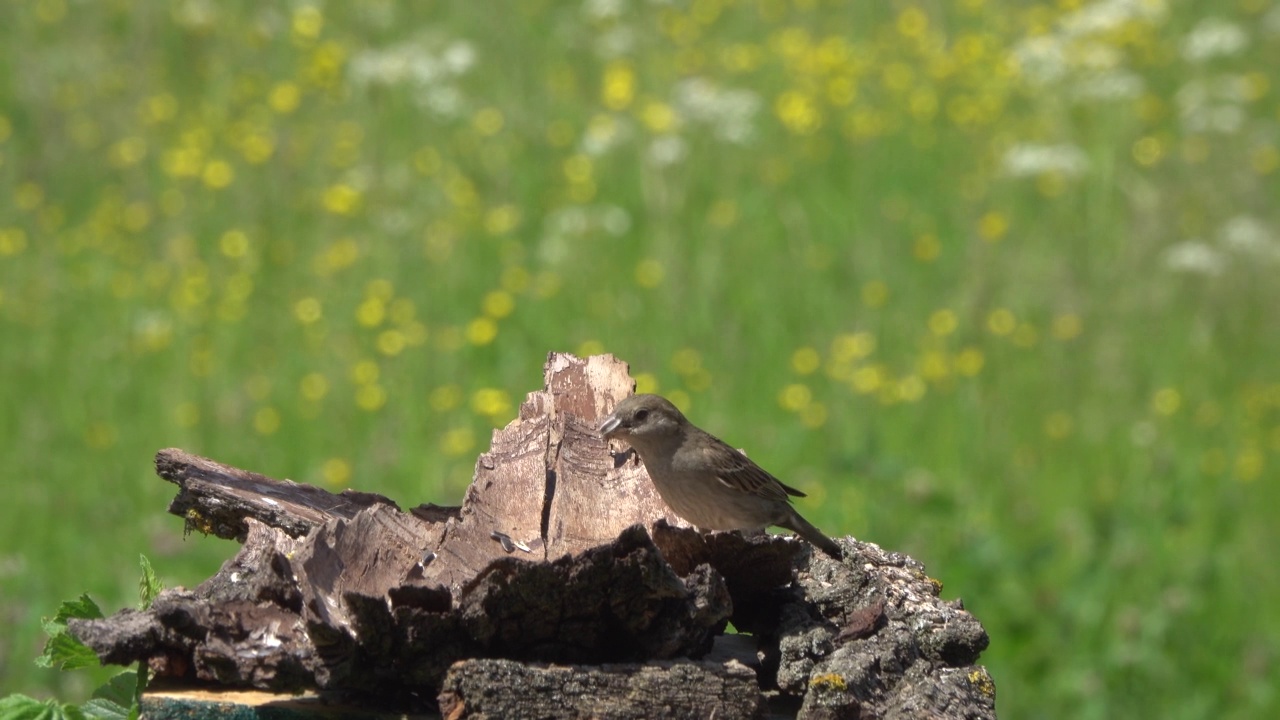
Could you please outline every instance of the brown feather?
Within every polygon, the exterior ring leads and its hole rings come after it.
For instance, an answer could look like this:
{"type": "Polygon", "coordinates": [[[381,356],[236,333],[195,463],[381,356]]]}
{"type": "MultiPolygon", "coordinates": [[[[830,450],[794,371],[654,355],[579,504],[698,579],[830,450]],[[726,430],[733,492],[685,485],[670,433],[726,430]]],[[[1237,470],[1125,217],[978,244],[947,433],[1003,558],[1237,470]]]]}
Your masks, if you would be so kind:
{"type": "Polygon", "coordinates": [[[713,436],[709,436],[714,441],[702,450],[708,465],[714,468],[718,480],[728,487],[769,499],[790,502],[788,495],[804,495],[798,491],[790,488],[752,461],[746,455],[713,436]]]}

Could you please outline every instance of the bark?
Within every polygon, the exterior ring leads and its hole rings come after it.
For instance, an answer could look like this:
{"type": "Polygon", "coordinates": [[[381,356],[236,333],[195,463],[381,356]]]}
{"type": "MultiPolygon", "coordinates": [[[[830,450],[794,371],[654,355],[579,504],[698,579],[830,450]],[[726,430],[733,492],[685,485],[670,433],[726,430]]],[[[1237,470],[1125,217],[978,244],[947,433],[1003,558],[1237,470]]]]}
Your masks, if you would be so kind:
{"type": "Polygon", "coordinates": [[[755,673],[738,663],[652,662],[644,665],[546,666],[503,660],[467,660],[451,666],[439,697],[441,714],[448,720],[526,718],[575,718],[607,720],[625,720],[635,718],[760,718],[764,704],[756,686],[755,673]]]}
{"type": "Polygon", "coordinates": [[[181,488],[170,507],[189,527],[242,542],[239,552],[197,589],[168,589],[145,611],[126,610],[104,620],[71,621],[69,628],[107,663],[147,662],[157,678],[224,688],[255,688],[285,693],[309,690],[395,713],[441,708],[452,717],[632,717],[675,716],[756,717],[766,696],[795,699],[791,710],[803,717],[994,717],[994,685],[976,660],[988,641],[982,627],[960,604],[939,599],[939,587],[913,559],[844,537],[845,561],[832,561],[803,542],[771,534],[699,533],[669,512],[631,451],[610,445],[593,431],[600,418],[634,387],[625,364],[608,355],[582,359],[553,353],[546,365],[544,390],[529,394],[516,419],[495,433],[459,508],[423,504],[406,513],[384,496],[349,491],[335,495],[317,487],[272,479],[173,449],[157,454],[157,472],[181,488]],[[729,619],[743,635],[722,635],[729,619]]]}

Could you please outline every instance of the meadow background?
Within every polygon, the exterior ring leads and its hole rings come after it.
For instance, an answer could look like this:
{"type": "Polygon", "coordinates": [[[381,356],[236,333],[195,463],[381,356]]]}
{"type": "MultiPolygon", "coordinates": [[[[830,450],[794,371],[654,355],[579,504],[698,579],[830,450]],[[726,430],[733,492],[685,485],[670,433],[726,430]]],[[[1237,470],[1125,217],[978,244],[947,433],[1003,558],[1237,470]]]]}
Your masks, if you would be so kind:
{"type": "Polygon", "coordinates": [[[163,512],[173,490],[151,473],[153,452],[172,445],[278,477],[384,493],[404,505],[458,502],[491,429],[510,421],[550,350],[614,353],[631,363],[642,390],[661,392],[810,496],[799,507],[820,526],[915,555],[986,624],[1000,713],[1011,718],[1264,718],[1280,711],[1280,522],[1280,182],[1280,6],[1267,0],[917,1],[712,0],[473,3],[10,0],[0,10],[0,691],[82,699],[98,677],[36,669],[41,617],[86,590],[108,611],[135,603],[140,552],[170,585],[198,583],[236,550],[224,540],[182,535],[182,521],[163,512]]]}

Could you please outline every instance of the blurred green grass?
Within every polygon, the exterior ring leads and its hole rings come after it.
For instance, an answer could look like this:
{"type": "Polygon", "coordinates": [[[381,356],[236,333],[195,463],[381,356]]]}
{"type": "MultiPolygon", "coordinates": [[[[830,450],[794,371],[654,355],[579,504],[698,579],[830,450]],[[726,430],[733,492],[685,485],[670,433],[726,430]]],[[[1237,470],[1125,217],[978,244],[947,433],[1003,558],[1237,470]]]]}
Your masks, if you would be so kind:
{"type": "Polygon", "coordinates": [[[134,603],[137,553],[146,553],[168,584],[196,584],[235,550],[223,541],[182,537],[180,521],[163,513],[171,491],[150,473],[154,450],[173,445],[279,477],[386,493],[404,504],[457,501],[490,429],[511,420],[523,393],[539,388],[547,351],[612,352],[631,362],[643,388],[669,394],[696,419],[811,494],[801,505],[818,525],[916,555],[986,624],[1001,713],[1014,717],[1265,717],[1277,711],[1276,465],[1280,460],[1278,129],[1279,8],[1262,0],[1217,5],[1139,0],[855,4],[814,0],[520,3],[501,12],[475,5],[180,3],[21,1],[0,5],[0,203],[0,473],[0,673],[4,691],[82,698],[88,679],[36,670],[40,617],[85,590],[107,610],[134,603]]]}

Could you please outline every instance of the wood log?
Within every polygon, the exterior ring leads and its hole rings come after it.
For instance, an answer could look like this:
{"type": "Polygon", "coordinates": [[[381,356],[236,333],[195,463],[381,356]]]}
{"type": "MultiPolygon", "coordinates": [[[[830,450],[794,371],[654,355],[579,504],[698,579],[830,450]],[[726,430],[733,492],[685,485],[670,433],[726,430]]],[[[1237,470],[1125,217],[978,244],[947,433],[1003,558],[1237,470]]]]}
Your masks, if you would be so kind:
{"type": "Polygon", "coordinates": [[[169,508],[189,526],[243,543],[238,553],[195,590],[166,589],[147,611],[124,610],[104,620],[71,621],[68,628],[108,663],[146,662],[158,678],[288,693],[313,690],[395,713],[431,710],[437,700],[458,717],[651,717],[659,706],[719,717],[748,717],[759,712],[762,691],[798,698],[794,710],[804,717],[994,717],[994,683],[976,662],[988,639],[980,624],[959,603],[940,600],[939,587],[913,559],[844,537],[845,560],[833,561],[800,541],[766,534],[700,533],[669,512],[632,451],[606,442],[593,430],[601,417],[634,387],[625,365],[610,355],[584,359],[553,353],[546,364],[544,390],[529,394],[516,419],[495,433],[459,508],[423,504],[407,513],[383,496],[349,491],[336,495],[315,487],[272,479],[174,449],[159,452],[156,471],[181,489],[169,508]],[[696,661],[711,649],[730,647],[741,663],[726,671],[724,661],[696,661]],[[744,635],[716,644],[729,618],[744,635]]]}
{"type": "Polygon", "coordinates": [[[623,720],[637,718],[713,718],[729,720],[761,717],[764,708],[763,699],[756,688],[755,672],[736,662],[723,663],[671,661],[642,664],[586,666],[561,666],[520,663],[508,660],[478,659],[459,662],[450,668],[439,697],[440,710],[446,720],[516,718],[598,718],[602,720],[623,720]]]}

